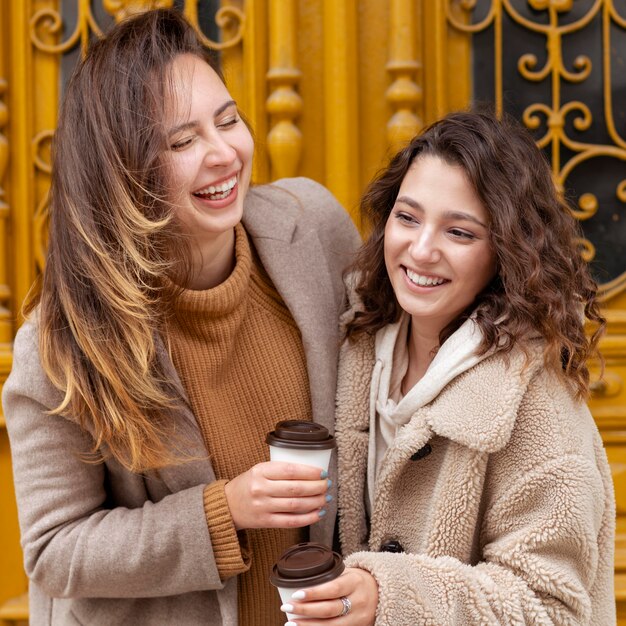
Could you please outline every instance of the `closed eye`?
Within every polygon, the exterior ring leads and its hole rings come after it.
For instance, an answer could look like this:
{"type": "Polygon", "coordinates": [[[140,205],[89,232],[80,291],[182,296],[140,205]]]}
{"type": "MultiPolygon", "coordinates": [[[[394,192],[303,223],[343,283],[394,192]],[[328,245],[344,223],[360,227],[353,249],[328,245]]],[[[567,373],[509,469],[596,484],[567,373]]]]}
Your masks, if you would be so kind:
{"type": "Polygon", "coordinates": [[[217,127],[223,129],[227,129],[235,125],[240,121],[240,117],[239,116],[235,116],[235,117],[225,120],[225,121],[218,124],[217,127]]]}
{"type": "Polygon", "coordinates": [[[182,150],[187,147],[193,142],[193,138],[192,137],[188,137],[188,138],[183,139],[174,143],[170,146],[173,151],[178,151],[182,150]]]}

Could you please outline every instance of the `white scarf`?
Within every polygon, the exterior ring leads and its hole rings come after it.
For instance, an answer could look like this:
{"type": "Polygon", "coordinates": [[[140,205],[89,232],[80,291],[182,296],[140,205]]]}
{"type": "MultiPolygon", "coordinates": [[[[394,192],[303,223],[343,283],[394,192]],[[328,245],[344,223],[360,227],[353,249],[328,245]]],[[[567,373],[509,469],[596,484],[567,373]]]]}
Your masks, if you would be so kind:
{"type": "Polygon", "coordinates": [[[422,378],[402,397],[401,384],[408,368],[408,333],[410,317],[405,311],[398,322],[387,326],[378,331],[375,340],[375,350],[376,362],[372,378],[370,414],[370,427],[367,477],[370,514],[373,507],[376,481],[387,450],[392,443],[399,429],[410,420],[417,410],[432,401],[449,382],[487,357],[492,351],[478,357],[476,350],[482,339],[482,332],[472,317],[465,321],[442,345],[422,378]]]}

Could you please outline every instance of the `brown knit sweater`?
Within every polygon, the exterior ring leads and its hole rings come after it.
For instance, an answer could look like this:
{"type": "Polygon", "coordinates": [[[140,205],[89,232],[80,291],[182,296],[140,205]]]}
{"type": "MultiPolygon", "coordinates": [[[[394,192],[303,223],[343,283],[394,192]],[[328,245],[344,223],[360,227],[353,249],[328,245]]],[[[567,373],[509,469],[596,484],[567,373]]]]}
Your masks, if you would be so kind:
{"type": "Polygon", "coordinates": [[[169,332],[173,361],[188,395],[200,427],[218,480],[204,489],[204,505],[216,560],[222,581],[238,574],[239,622],[242,626],[278,626],[284,624],[278,593],[268,581],[270,567],[284,549],[306,538],[306,529],[257,529],[236,533],[223,490],[226,482],[259,462],[270,460],[265,435],[281,419],[311,419],[311,407],[304,352],[298,328],[250,245],[243,226],[236,227],[236,265],[228,279],[217,287],[204,291],[184,290],[178,301],[169,332]]]}

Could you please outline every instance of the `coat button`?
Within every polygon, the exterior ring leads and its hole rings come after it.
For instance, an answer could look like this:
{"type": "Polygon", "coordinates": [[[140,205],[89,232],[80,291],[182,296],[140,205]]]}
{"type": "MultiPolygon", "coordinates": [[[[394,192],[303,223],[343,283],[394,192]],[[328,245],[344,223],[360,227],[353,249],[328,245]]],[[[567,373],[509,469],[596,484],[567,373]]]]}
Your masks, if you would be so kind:
{"type": "Polygon", "coordinates": [[[380,548],[380,552],[400,553],[404,552],[404,549],[398,540],[387,540],[382,544],[380,548]]]}
{"type": "Polygon", "coordinates": [[[413,461],[417,461],[422,459],[429,455],[432,451],[432,446],[427,442],[423,447],[413,454],[410,458],[413,461]]]}

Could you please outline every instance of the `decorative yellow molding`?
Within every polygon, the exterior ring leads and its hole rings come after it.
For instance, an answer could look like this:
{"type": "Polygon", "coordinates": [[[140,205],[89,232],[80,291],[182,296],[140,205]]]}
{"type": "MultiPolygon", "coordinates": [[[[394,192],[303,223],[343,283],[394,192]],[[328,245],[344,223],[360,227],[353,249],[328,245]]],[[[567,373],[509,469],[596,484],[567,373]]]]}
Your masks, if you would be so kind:
{"type": "Polygon", "coordinates": [[[8,283],[8,270],[7,265],[8,257],[6,253],[7,247],[7,222],[9,215],[9,206],[5,200],[5,192],[3,186],[7,170],[9,155],[9,142],[4,133],[9,118],[7,105],[3,102],[8,87],[7,82],[2,76],[6,70],[4,66],[4,59],[0,59],[0,66],[0,351],[10,352],[10,347],[13,337],[13,331],[10,307],[11,292],[8,283]]]}
{"type": "Polygon", "coordinates": [[[32,208],[34,204],[34,177],[30,150],[33,128],[34,108],[31,83],[33,74],[30,30],[29,26],[32,8],[30,0],[11,3],[9,14],[9,28],[12,34],[11,53],[11,74],[14,79],[9,94],[9,109],[11,113],[11,157],[10,180],[12,237],[11,248],[13,262],[14,314],[20,319],[19,309],[35,277],[32,240],[32,208]]]}
{"type": "Polygon", "coordinates": [[[389,59],[386,68],[394,80],[386,93],[386,97],[394,112],[387,125],[388,142],[392,153],[396,152],[416,135],[423,125],[421,117],[416,112],[422,103],[423,95],[418,74],[422,68],[421,60],[417,58],[417,51],[421,44],[421,39],[418,35],[416,13],[421,3],[413,0],[392,0],[390,8],[389,59]]]}
{"type": "Polygon", "coordinates": [[[358,225],[357,207],[360,193],[359,168],[359,121],[357,67],[357,16],[356,4],[351,0],[336,0],[323,3],[324,94],[325,160],[325,183],[345,208],[349,210],[358,225]]]}
{"type": "Polygon", "coordinates": [[[268,63],[267,0],[245,0],[245,9],[246,13],[245,30],[242,42],[242,56],[239,62],[232,58],[233,47],[225,52],[222,57],[227,83],[232,92],[235,85],[240,85],[239,92],[233,95],[243,110],[257,138],[253,169],[253,179],[254,183],[268,181],[270,176],[268,158],[260,139],[268,136],[268,123],[266,105],[268,87],[266,79],[266,70],[268,63]]]}
{"type": "Polygon", "coordinates": [[[302,149],[302,133],[294,122],[302,111],[303,101],[295,89],[301,77],[296,62],[296,45],[297,13],[295,0],[269,0],[270,66],[267,78],[273,90],[267,101],[267,110],[272,120],[272,127],[267,137],[271,166],[271,179],[293,176],[297,173],[302,149]]]}

